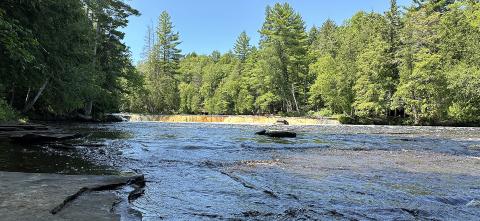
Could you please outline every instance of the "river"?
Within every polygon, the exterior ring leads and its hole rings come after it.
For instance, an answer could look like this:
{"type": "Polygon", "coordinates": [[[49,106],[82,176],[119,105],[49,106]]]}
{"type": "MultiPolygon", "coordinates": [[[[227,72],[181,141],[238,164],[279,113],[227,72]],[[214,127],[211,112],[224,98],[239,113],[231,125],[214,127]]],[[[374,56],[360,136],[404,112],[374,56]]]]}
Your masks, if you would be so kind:
{"type": "Polygon", "coordinates": [[[368,220],[480,220],[480,128],[467,128],[333,125],[329,126],[283,126],[298,133],[298,138],[271,138],[254,135],[256,131],[269,126],[186,123],[126,122],[111,124],[82,124],[56,125],[71,131],[89,133],[89,137],[66,145],[22,146],[0,143],[0,170],[70,174],[113,174],[132,172],[145,174],[147,184],[144,195],[131,203],[124,216],[124,220],[131,219],[155,220],[164,219],[187,220],[368,220]]]}

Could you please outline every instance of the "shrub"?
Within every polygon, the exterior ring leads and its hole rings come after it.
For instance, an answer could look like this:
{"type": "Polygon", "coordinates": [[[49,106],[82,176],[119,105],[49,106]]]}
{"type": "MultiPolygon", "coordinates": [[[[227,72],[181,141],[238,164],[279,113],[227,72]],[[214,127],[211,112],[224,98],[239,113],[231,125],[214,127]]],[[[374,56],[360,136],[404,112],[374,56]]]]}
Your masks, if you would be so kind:
{"type": "Polygon", "coordinates": [[[10,121],[15,120],[18,118],[18,114],[4,101],[6,100],[0,99],[0,122],[5,121],[10,121]]]}

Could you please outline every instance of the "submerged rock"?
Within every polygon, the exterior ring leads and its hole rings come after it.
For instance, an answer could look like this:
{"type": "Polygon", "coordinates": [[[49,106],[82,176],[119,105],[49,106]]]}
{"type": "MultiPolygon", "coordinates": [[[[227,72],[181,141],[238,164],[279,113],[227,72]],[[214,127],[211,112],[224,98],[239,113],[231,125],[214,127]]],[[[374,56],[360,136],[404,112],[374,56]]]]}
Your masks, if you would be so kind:
{"type": "Polygon", "coordinates": [[[480,208],[480,200],[474,200],[470,201],[467,205],[467,207],[473,207],[480,208]]]}
{"type": "Polygon", "coordinates": [[[288,131],[269,130],[262,130],[258,132],[256,132],[256,135],[262,135],[271,137],[282,138],[295,138],[297,133],[288,131]]]}

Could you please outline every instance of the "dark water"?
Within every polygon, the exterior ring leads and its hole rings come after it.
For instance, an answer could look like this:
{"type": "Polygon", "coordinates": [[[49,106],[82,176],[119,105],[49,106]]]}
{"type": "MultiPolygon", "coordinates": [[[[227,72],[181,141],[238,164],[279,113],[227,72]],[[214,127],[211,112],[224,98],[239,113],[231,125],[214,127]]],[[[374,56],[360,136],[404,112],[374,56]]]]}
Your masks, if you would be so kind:
{"type": "Polygon", "coordinates": [[[299,137],[292,139],[274,139],[254,135],[262,126],[203,124],[126,123],[97,125],[76,125],[64,126],[68,130],[92,133],[89,138],[66,145],[76,148],[71,150],[52,146],[33,147],[20,147],[6,143],[0,144],[0,170],[55,172],[70,174],[112,174],[131,171],[145,174],[148,182],[144,196],[133,202],[131,207],[141,212],[144,220],[172,219],[177,220],[415,220],[480,220],[480,129],[468,128],[414,127],[356,126],[286,127],[299,133],[299,137]]]}

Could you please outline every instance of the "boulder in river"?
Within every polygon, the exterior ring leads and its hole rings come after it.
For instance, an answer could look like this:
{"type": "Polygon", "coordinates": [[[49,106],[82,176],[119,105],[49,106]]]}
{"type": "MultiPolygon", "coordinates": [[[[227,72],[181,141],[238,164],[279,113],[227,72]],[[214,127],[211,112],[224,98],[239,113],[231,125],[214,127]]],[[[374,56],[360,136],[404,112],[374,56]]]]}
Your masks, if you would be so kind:
{"type": "Polygon", "coordinates": [[[123,122],[129,120],[127,119],[123,116],[119,114],[106,114],[103,119],[102,121],[105,122],[123,122]]]}
{"type": "Polygon", "coordinates": [[[289,122],[286,120],[277,120],[275,124],[276,125],[289,125],[289,122]]]}
{"type": "Polygon", "coordinates": [[[262,135],[271,137],[282,138],[295,138],[297,133],[289,131],[270,130],[262,130],[258,132],[255,133],[258,135],[262,135]]]}

